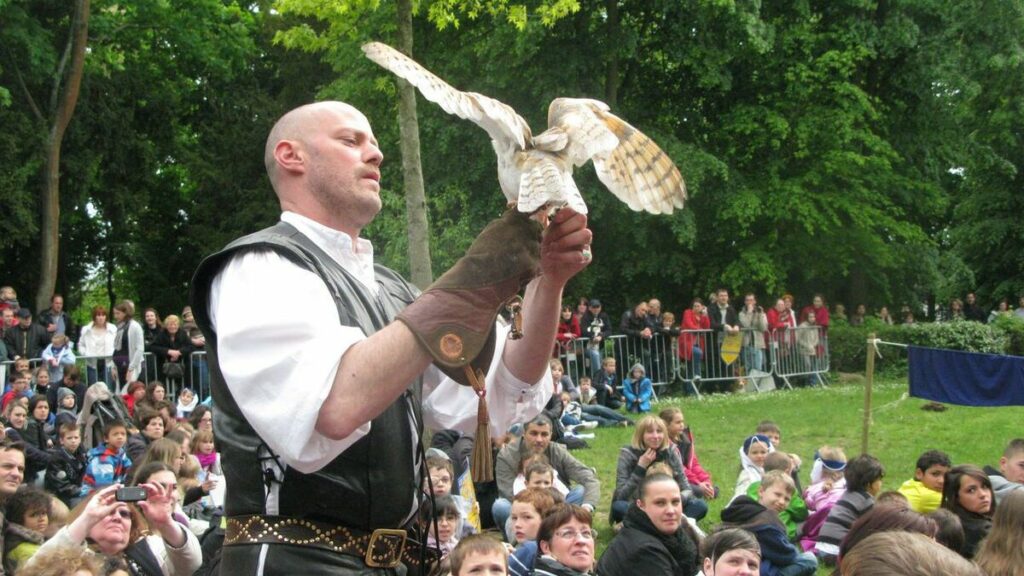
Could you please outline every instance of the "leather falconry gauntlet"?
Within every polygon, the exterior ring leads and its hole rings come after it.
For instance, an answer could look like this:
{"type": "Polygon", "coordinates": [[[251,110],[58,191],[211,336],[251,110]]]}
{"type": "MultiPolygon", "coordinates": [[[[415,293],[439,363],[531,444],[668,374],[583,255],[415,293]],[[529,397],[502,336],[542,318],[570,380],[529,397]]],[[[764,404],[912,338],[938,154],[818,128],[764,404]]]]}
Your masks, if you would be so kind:
{"type": "Polygon", "coordinates": [[[473,372],[487,373],[494,350],[496,317],[503,305],[521,291],[527,283],[540,273],[540,248],[542,229],[540,224],[514,209],[510,209],[486,226],[461,259],[398,315],[397,319],[405,323],[432,357],[439,368],[460,384],[471,385],[466,366],[473,372]]]}

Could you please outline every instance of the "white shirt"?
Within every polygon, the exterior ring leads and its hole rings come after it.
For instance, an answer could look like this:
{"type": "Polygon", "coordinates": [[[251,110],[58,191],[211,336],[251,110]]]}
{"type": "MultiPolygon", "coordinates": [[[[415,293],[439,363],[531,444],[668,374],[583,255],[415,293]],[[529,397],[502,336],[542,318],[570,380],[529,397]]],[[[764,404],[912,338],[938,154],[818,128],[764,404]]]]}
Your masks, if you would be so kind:
{"type": "MultiPolygon", "coordinates": [[[[372,424],[368,421],[342,440],[331,440],[315,430],[319,410],[332,387],[341,358],[349,347],[368,337],[359,327],[339,325],[336,305],[320,276],[269,250],[250,251],[232,258],[212,281],[209,300],[210,321],[216,331],[220,367],[228,388],[250,425],[284,463],[306,474],[319,470],[368,433],[372,424]]],[[[542,410],[551,394],[548,374],[532,385],[513,377],[501,359],[508,330],[499,326],[494,355],[486,380],[491,436],[503,434],[512,423],[527,421],[542,410]]],[[[477,398],[472,389],[453,382],[432,364],[423,374],[423,411],[425,427],[436,430],[453,429],[475,434],[477,398]]],[[[373,249],[369,240],[353,238],[295,213],[286,212],[280,217],[323,248],[340,265],[376,293],[377,287],[373,272],[373,249]]],[[[372,393],[372,382],[367,382],[367,393],[372,393]]]]}

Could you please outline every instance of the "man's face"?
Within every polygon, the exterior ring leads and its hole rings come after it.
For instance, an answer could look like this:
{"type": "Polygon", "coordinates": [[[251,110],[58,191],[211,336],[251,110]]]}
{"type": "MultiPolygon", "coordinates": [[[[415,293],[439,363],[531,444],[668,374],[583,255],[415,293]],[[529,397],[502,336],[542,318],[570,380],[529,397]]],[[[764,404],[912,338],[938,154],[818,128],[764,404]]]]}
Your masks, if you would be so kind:
{"type": "Polygon", "coordinates": [[[635,309],[635,313],[637,317],[645,317],[648,313],[648,306],[646,302],[640,302],[635,309]]]}
{"type": "Polygon", "coordinates": [[[936,464],[928,467],[926,471],[915,470],[915,478],[930,489],[937,492],[942,492],[944,484],[944,474],[949,471],[949,467],[940,464],[936,464]]]}
{"type": "Polygon", "coordinates": [[[25,461],[23,452],[11,449],[0,450],[0,495],[6,498],[14,494],[22,482],[24,475],[25,461]]]}
{"type": "Polygon", "coordinates": [[[530,424],[527,428],[524,437],[531,451],[536,454],[545,452],[551,441],[551,427],[546,425],[534,424],[530,424]]]}
{"type": "Polygon", "coordinates": [[[716,297],[718,304],[722,306],[727,305],[729,301],[729,296],[728,292],[724,290],[717,291],[716,297]]]}
{"type": "Polygon", "coordinates": [[[64,302],[62,297],[57,296],[52,299],[51,309],[54,313],[60,313],[63,309],[64,302]]]}
{"type": "Polygon", "coordinates": [[[599,306],[589,306],[589,310],[591,314],[595,317],[599,315],[603,307],[599,306]]]}
{"type": "Polygon", "coordinates": [[[81,434],[77,431],[72,431],[66,433],[61,436],[60,441],[61,446],[67,450],[67,451],[72,453],[76,451],[80,445],[81,441],[81,434]]]}
{"type": "Polygon", "coordinates": [[[330,104],[322,107],[316,115],[317,121],[309,126],[310,130],[302,138],[301,147],[307,152],[306,177],[309,191],[322,210],[329,214],[344,214],[360,228],[368,224],[381,209],[380,186],[380,166],[383,158],[369,123],[364,115],[352,107],[339,104],[330,104]]]}
{"type": "Polygon", "coordinates": [[[786,489],[786,485],[781,482],[776,482],[766,488],[762,485],[759,489],[759,500],[762,505],[777,512],[781,512],[787,508],[792,497],[790,491],[786,489]]]}
{"type": "Polygon", "coordinates": [[[7,308],[2,311],[3,326],[12,326],[14,323],[14,317],[12,309],[7,308]]]}
{"type": "Polygon", "coordinates": [[[127,435],[127,429],[120,427],[112,429],[106,436],[105,440],[108,445],[118,451],[126,443],[127,435]]]}
{"type": "Polygon", "coordinates": [[[661,305],[660,301],[656,299],[653,299],[648,302],[648,314],[655,316],[660,316],[661,312],[661,305]]]}
{"type": "Polygon", "coordinates": [[[969,292],[966,296],[966,300],[967,304],[974,304],[975,302],[975,294],[969,292]]]}
{"type": "Polygon", "coordinates": [[[1009,458],[1003,456],[1000,460],[1000,469],[1006,479],[1012,482],[1024,484],[1024,451],[1019,451],[1010,456],[1009,458]]]}
{"type": "Polygon", "coordinates": [[[20,316],[19,317],[19,322],[22,328],[28,328],[32,325],[32,320],[31,316],[24,317],[20,316]]]}
{"type": "Polygon", "coordinates": [[[28,380],[20,376],[13,380],[12,385],[12,389],[16,392],[23,392],[27,390],[28,384],[28,380]]]}

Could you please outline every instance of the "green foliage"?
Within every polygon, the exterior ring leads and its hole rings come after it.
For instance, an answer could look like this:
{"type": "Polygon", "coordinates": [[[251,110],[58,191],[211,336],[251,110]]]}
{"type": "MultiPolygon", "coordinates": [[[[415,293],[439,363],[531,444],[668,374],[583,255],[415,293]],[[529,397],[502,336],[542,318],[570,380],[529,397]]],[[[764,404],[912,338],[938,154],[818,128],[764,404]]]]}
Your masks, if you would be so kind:
{"type": "Polygon", "coordinates": [[[1020,356],[1024,356],[1024,320],[1016,316],[999,316],[994,319],[990,325],[995,329],[1002,332],[1007,340],[1006,354],[1020,356]]]}
{"type": "MultiPolygon", "coordinates": [[[[1024,344],[1024,321],[1007,317],[991,325],[968,321],[960,321],[936,323],[921,323],[910,325],[885,325],[877,321],[871,321],[861,328],[844,325],[831,325],[828,334],[832,370],[842,372],[864,372],[866,365],[866,355],[868,334],[873,331],[879,339],[883,341],[934,348],[998,354],[1019,354],[1024,344]]],[[[880,349],[881,357],[876,359],[876,370],[891,370],[905,367],[906,353],[901,349],[882,345],[880,349]]]]}

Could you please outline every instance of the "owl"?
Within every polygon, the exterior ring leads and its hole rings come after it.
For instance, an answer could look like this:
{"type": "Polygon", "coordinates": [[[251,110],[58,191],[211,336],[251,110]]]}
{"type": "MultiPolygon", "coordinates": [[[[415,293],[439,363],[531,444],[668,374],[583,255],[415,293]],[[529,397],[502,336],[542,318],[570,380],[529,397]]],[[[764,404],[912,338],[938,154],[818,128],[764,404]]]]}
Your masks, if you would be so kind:
{"type": "Polygon", "coordinates": [[[568,206],[580,213],[587,214],[587,207],[572,177],[573,169],[592,159],[599,179],[606,187],[633,210],[659,214],[671,214],[674,209],[682,208],[687,197],[683,178],[672,160],[647,136],[609,111],[609,105],[593,99],[556,98],[548,107],[548,129],[535,137],[525,120],[506,104],[478,93],[459,91],[399,51],[379,42],[370,42],[361,47],[368,58],[419,89],[423,96],[449,113],[473,122],[489,133],[496,156],[500,186],[510,205],[525,213],[568,206]]]}

